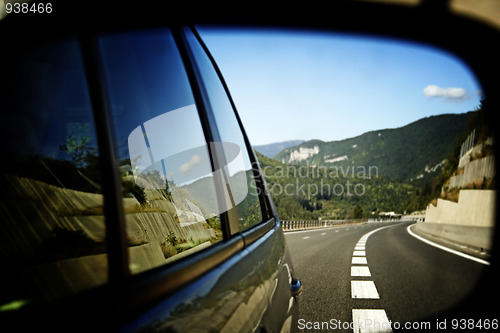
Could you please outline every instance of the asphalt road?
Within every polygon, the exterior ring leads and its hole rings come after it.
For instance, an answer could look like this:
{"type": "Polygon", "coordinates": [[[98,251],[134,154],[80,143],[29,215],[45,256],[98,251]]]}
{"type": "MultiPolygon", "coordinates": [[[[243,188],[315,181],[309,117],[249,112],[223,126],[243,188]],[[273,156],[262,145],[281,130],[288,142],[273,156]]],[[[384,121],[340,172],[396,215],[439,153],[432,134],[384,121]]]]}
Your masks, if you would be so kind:
{"type": "MultiPolygon", "coordinates": [[[[382,330],[386,328],[395,330],[400,329],[415,328],[436,330],[442,328],[464,328],[468,309],[486,308],[490,302],[486,295],[475,295],[478,284],[491,267],[468,259],[432,246],[410,235],[407,229],[414,222],[400,223],[371,223],[318,230],[286,233],[286,238],[292,257],[296,274],[303,284],[303,292],[298,298],[300,308],[299,327],[305,331],[339,331],[339,329],[367,331],[371,328],[382,330]],[[465,312],[449,312],[454,306],[467,304],[465,312]],[[475,297],[473,305],[468,300],[464,303],[469,294],[475,297]]],[[[500,321],[500,312],[495,320],[500,321]]],[[[493,321],[495,317],[484,318],[493,321]]]]}

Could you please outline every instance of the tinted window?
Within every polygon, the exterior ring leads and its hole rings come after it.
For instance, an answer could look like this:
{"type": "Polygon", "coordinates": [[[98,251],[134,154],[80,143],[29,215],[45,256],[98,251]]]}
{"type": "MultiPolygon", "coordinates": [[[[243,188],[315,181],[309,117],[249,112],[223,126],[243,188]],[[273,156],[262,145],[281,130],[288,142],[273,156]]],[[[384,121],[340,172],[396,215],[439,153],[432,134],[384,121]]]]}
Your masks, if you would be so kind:
{"type": "Polygon", "coordinates": [[[220,215],[223,211],[218,201],[210,152],[183,64],[173,38],[168,30],[154,30],[101,37],[100,44],[108,86],[120,160],[130,259],[130,268],[133,273],[140,272],[167,263],[203,249],[222,239],[220,215]]]}
{"type": "Polygon", "coordinates": [[[5,65],[0,76],[0,99],[3,123],[0,144],[2,158],[0,179],[2,184],[0,208],[0,305],[2,310],[18,308],[23,305],[54,300],[107,282],[107,257],[105,251],[105,231],[99,169],[98,165],[99,159],[91,107],[78,42],[71,41],[24,52],[6,46],[1,60],[5,65]]]}
{"type": "Polygon", "coordinates": [[[258,192],[249,155],[242,132],[227,94],[210,60],[195,37],[190,31],[186,29],[187,37],[199,67],[212,111],[214,114],[221,142],[231,143],[237,146],[239,151],[236,157],[234,157],[234,151],[227,149],[228,145],[223,145],[226,161],[226,170],[230,177],[231,187],[237,208],[239,217],[239,224],[242,231],[247,229],[263,220],[262,215],[262,211],[259,203],[258,192]]]}

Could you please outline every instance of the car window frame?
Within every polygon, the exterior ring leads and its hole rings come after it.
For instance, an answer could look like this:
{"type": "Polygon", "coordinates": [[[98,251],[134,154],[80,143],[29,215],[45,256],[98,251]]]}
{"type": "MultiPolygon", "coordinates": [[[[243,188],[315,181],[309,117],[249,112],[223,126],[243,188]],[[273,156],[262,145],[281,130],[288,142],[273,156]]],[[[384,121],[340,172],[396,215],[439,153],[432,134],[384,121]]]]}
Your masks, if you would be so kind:
{"type": "MultiPolygon", "coordinates": [[[[129,274],[128,292],[126,296],[121,295],[119,304],[128,310],[141,308],[142,304],[146,304],[160,300],[193,281],[207,272],[227,261],[233,256],[241,252],[251,244],[260,239],[275,228],[280,226],[275,210],[271,203],[269,195],[253,149],[249,149],[249,141],[230,95],[226,84],[213,58],[193,26],[188,26],[205,51],[216,71],[237,118],[239,129],[243,135],[252,165],[256,183],[259,188],[259,200],[263,214],[263,221],[242,232],[238,228],[237,214],[221,214],[221,220],[223,231],[223,241],[184,258],[134,275],[129,274]],[[233,226],[237,226],[237,232],[230,231],[233,226]],[[228,220],[232,218],[232,223],[228,220]]],[[[175,28],[171,27],[170,30],[174,38],[186,71],[207,143],[219,140],[215,118],[211,112],[207,111],[207,96],[203,96],[203,87],[195,67],[196,62],[190,51],[181,27],[175,28]]],[[[224,164],[223,151],[214,152],[212,148],[210,154],[214,168],[224,164]]],[[[220,182],[218,186],[223,186],[220,182]]]]}
{"type": "Polygon", "coordinates": [[[195,27],[191,27],[193,33],[207,55],[220,80],[229,101],[231,105],[244,140],[249,155],[253,173],[259,193],[259,201],[262,212],[263,221],[267,221],[277,216],[276,212],[272,209],[270,193],[268,190],[259,162],[250,142],[242,121],[237,111],[237,108],[233,100],[228,87],[218,65],[195,27]]]}
{"type": "MultiPolygon", "coordinates": [[[[187,33],[192,33],[209,60],[224,90],[226,97],[230,103],[231,107],[236,119],[239,130],[242,134],[252,167],[253,176],[256,182],[258,195],[262,216],[262,221],[241,233],[244,235],[246,245],[249,244],[259,237],[255,235],[250,236],[253,231],[260,230],[259,235],[262,235],[262,230],[258,226],[262,224],[268,224],[272,220],[277,223],[276,214],[272,207],[269,192],[261,171],[259,163],[250,142],[239,115],[236,111],[237,109],[229,91],[228,87],[218,66],[203,40],[194,26],[188,26],[178,32],[178,37],[184,48],[184,54],[188,59],[192,67],[192,73],[195,83],[199,90],[198,93],[205,109],[204,110],[208,115],[207,119],[213,132],[213,138],[220,141],[220,139],[214,114],[210,107],[210,103],[204,85],[204,80],[200,70],[197,68],[198,64],[185,35],[187,33]]],[[[235,214],[229,214],[228,228],[230,228],[230,235],[234,235],[241,231],[235,214]]],[[[218,156],[224,164],[224,156],[218,156]]]]}
{"type": "Polygon", "coordinates": [[[106,92],[103,65],[99,59],[99,48],[96,36],[82,36],[80,40],[80,46],[91,104],[93,111],[98,147],[102,155],[102,162],[101,171],[103,179],[102,189],[104,200],[104,209],[106,236],[106,242],[108,254],[108,278],[109,284],[122,283],[129,274],[129,254],[126,246],[127,238],[125,226],[125,218],[120,181],[119,166],[117,153],[115,148],[116,144],[112,123],[109,97],[106,92]]]}
{"type": "MultiPolygon", "coordinates": [[[[193,26],[188,26],[208,56],[229,100],[245,142],[259,194],[259,200],[264,220],[241,233],[236,214],[221,213],[223,236],[222,241],[198,252],[170,263],[136,274],[131,274],[128,266],[129,262],[125,216],[122,201],[123,197],[120,180],[116,140],[112,123],[109,95],[107,90],[103,66],[101,62],[98,36],[106,32],[80,37],[81,49],[91,102],[94,112],[99,149],[105,157],[103,175],[105,182],[103,189],[105,201],[106,231],[112,236],[107,240],[108,252],[108,285],[113,291],[117,288],[122,290],[126,287],[127,293],[118,297],[120,306],[128,312],[143,305],[163,298],[229,259],[279,225],[274,208],[271,204],[270,198],[256,157],[245,132],[226,84],[213,58],[193,26]]],[[[219,139],[217,127],[213,113],[207,110],[207,96],[203,96],[203,87],[195,67],[196,63],[189,50],[189,46],[182,31],[183,27],[164,27],[171,31],[182,60],[193,94],[203,130],[206,142],[215,142],[219,139]]],[[[210,154],[212,166],[215,170],[225,162],[221,151],[211,149],[210,154]]],[[[112,30],[112,33],[126,32],[128,29],[112,30]]],[[[216,184],[221,191],[223,186],[218,180],[216,184]]]]}

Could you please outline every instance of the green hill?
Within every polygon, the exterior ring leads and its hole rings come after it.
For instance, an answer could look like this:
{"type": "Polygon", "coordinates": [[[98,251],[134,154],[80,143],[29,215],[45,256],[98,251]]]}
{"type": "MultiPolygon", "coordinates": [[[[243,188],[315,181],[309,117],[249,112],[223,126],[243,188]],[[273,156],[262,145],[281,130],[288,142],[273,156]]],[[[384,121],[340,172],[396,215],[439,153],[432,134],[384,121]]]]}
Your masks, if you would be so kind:
{"type": "Polygon", "coordinates": [[[380,176],[385,176],[402,181],[421,179],[428,180],[436,175],[440,171],[445,159],[456,143],[457,138],[467,130],[467,122],[473,112],[463,114],[448,114],[424,118],[399,128],[371,131],[356,137],[339,141],[325,142],[318,140],[308,141],[286,149],[277,154],[274,158],[279,161],[288,164],[333,167],[347,169],[357,168],[361,166],[377,168],[380,176]]]}

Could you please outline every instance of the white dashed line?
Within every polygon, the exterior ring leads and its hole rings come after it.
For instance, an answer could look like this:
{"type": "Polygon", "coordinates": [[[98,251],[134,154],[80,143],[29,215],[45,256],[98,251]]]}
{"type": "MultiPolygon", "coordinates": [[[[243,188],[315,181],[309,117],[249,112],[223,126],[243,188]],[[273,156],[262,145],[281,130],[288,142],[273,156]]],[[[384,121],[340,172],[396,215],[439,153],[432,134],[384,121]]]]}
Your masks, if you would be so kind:
{"type": "Polygon", "coordinates": [[[351,276],[366,277],[370,277],[371,275],[368,266],[351,266],[351,276]]]}
{"type": "Polygon", "coordinates": [[[309,239],[311,237],[307,236],[305,237],[302,238],[304,239],[309,239]]]}
{"type": "Polygon", "coordinates": [[[352,262],[350,263],[355,264],[367,264],[367,260],[366,257],[352,257],[352,262]]]}
{"type": "Polygon", "coordinates": [[[391,324],[384,309],[353,309],[352,314],[354,330],[353,331],[357,333],[372,332],[392,332],[391,324]]]}
{"type": "Polygon", "coordinates": [[[351,290],[352,298],[359,299],[378,299],[380,298],[374,283],[373,281],[351,281],[351,290]]]}
{"type": "MultiPolygon", "coordinates": [[[[381,309],[352,309],[353,331],[362,333],[367,332],[392,332],[391,326],[385,310],[381,309]]],[[[369,232],[362,236],[355,246],[352,257],[351,277],[372,277],[368,266],[355,266],[358,265],[367,265],[366,250],[366,243],[368,238],[374,233],[382,229],[392,226],[393,225],[378,228],[369,232]]],[[[381,299],[376,288],[374,281],[364,280],[351,280],[351,297],[354,299],[381,299]]]]}

